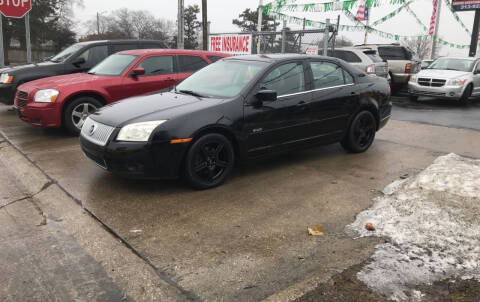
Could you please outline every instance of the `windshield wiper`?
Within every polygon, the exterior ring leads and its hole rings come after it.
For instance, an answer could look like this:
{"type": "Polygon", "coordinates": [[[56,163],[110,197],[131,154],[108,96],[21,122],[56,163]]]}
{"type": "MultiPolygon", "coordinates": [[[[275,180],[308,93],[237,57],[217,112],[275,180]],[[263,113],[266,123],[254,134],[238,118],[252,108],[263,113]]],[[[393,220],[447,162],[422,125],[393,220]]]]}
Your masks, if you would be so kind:
{"type": "Polygon", "coordinates": [[[93,72],[89,72],[91,71],[87,72],[87,74],[95,75],[97,73],[93,72]]]}
{"type": "Polygon", "coordinates": [[[199,97],[205,98],[206,96],[203,95],[198,93],[191,90],[179,90],[178,92],[194,96],[199,97]]]}

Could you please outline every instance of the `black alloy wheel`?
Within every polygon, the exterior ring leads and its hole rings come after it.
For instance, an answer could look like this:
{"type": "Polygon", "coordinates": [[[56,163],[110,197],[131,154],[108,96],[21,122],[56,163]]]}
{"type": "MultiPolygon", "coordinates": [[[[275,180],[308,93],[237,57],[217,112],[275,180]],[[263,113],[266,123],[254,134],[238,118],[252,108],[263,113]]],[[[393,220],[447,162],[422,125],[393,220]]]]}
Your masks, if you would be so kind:
{"type": "Polygon", "coordinates": [[[459,100],[460,105],[467,105],[468,102],[470,97],[471,97],[473,91],[473,87],[472,84],[469,84],[468,87],[466,87],[464,92],[459,100]]]}
{"type": "Polygon", "coordinates": [[[211,133],[203,136],[194,142],[187,154],[184,165],[184,176],[186,180],[193,188],[202,190],[212,188],[222,184],[233,170],[235,157],[233,148],[231,142],[223,135],[215,133],[211,133]]]}
{"type": "Polygon", "coordinates": [[[372,113],[368,111],[362,111],[356,115],[351,124],[345,137],[341,143],[342,147],[348,151],[354,153],[359,153],[364,152],[369,149],[372,144],[374,140],[377,128],[376,120],[372,113]]]}

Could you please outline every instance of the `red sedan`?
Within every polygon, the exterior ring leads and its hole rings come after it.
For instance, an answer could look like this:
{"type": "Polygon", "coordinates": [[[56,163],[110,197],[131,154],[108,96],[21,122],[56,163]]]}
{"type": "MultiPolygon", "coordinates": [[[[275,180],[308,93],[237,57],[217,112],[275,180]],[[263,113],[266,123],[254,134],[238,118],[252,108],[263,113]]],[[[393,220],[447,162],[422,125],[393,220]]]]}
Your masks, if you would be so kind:
{"type": "Polygon", "coordinates": [[[51,77],[29,82],[20,86],[17,91],[15,99],[15,107],[20,118],[25,121],[36,126],[47,127],[64,127],[73,134],[78,134],[88,116],[102,106],[130,97],[168,88],[180,82],[197,70],[228,55],[214,52],[180,50],[168,49],[155,49],[150,50],[133,50],[120,52],[107,58],[92,69],[87,73],[82,73],[51,77]]]}

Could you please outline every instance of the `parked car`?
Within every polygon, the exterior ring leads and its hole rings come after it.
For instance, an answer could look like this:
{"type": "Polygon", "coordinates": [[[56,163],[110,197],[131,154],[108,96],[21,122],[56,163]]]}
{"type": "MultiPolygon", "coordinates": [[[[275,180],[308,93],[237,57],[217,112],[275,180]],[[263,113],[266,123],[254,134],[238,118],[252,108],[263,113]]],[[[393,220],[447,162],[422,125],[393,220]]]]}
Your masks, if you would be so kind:
{"type": "Polygon", "coordinates": [[[388,62],[389,70],[393,90],[399,90],[407,86],[411,74],[418,72],[420,69],[420,64],[418,61],[414,60],[412,52],[407,48],[395,43],[393,44],[374,44],[358,45],[354,48],[361,49],[376,49],[380,57],[388,62]]]}
{"type": "Polygon", "coordinates": [[[444,99],[451,99],[458,100],[460,104],[466,104],[471,96],[480,96],[480,59],[476,58],[443,57],[436,60],[426,69],[422,70],[417,74],[412,76],[409,83],[409,92],[411,101],[417,101],[419,96],[426,96],[444,99]]]}
{"type": "Polygon", "coordinates": [[[338,48],[333,51],[329,49],[327,52],[329,56],[338,58],[343,60],[358,68],[360,70],[368,74],[376,75],[390,80],[388,65],[388,63],[379,57],[377,51],[372,49],[361,49],[350,47],[343,48],[338,48]]]}
{"type": "Polygon", "coordinates": [[[420,64],[421,70],[425,69],[429,67],[431,63],[433,63],[434,60],[433,60],[427,59],[429,60],[422,60],[420,64]]]}
{"type": "Polygon", "coordinates": [[[364,152],[372,145],[376,132],[386,124],[391,114],[390,90],[387,80],[379,77],[370,77],[343,61],[329,57],[286,54],[241,56],[226,58],[195,73],[169,92],[136,97],[122,101],[101,109],[87,118],[80,137],[82,148],[87,157],[106,170],[130,177],[171,178],[182,176],[196,189],[212,188],[223,183],[232,171],[235,162],[262,157],[274,153],[318,145],[340,142],[345,149],[352,152],[364,152]]]}
{"type": "Polygon", "coordinates": [[[110,55],[123,50],[138,49],[167,48],[162,41],[136,40],[113,40],[111,41],[94,41],[77,43],[67,48],[51,58],[44,62],[32,64],[17,66],[0,70],[0,102],[4,103],[8,105],[13,104],[16,89],[22,84],[30,81],[52,76],[76,73],[87,71],[110,55]]]}
{"type": "Polygon", "coordinates": [[[109,57],[93,68],[87,73],[81,73],[52,77],[29,82],[20,86],[15,99],[15,104],[19,117],[26,122],[36,126],[47,127],[59,127],[63,126],[73,134],[79,134],[84,122],[88,115],[105,105],[126,98],[168,88],[178,83],[196,71],[212,62],[227,56],[221,53],[167,49],[133,50],[120,52],[109,57]]]}

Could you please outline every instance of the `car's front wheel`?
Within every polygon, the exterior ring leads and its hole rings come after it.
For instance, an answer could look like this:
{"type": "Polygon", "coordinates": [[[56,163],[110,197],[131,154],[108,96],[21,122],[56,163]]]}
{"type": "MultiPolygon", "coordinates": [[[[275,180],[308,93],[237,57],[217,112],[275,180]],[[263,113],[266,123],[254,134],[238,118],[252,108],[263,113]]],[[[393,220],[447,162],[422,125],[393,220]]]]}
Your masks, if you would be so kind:
{"type": "Polygon", "coordinates": [[[96,99],[91,97],[81,97],[74,100],[68,104],[65,110],[63,119],[64,123],[64,127],[73,135],[79,135],[81,131],[83,125],[88,116],[98,110],[103,104],[96,99]]]}
{"type": "Polygon", "coordinates": [[[419,97],[415,95],[410,94],[409,96],[409,100],[412,102],[418,102],[418,99],[419,97]]]}
{"type": "Polygon", "coordinates": [[[223,135],[215,133],[211,133],[203,136],[196,140],[187,153],[184,164],[184,178],[193,188],[201,190],[215,187],[221,185],[227,178],[232,171],[234,166],[235,157],[233,147],[230,141],[223,135]]]}
{"type": "Polygon", "coordinates": [[[473,90],[473,86],[470,84],[465,89],[460,99],[459,98],[459,102],[461,105],[465,105],[469,102],[468,101],[472,94],[473,90]]]}
{"type": "Polygon", "coordinates": [[[372,113],[365,110],[358,113],[353,120],[344,138],[341,142],[342,147],[348,151],[354,153],[358,153],[365,152],[372,144],[374,140],[376,132],[377,126],[376,120],[372,113]]]}

